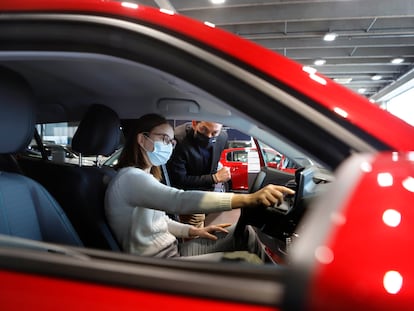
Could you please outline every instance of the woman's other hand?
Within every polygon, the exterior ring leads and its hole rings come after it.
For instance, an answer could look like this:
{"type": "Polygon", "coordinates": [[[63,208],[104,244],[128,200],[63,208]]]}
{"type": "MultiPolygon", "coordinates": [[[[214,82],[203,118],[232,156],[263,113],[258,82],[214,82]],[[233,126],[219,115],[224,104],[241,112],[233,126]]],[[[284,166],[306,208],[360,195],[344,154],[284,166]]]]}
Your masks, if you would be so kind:
{"type": "Polygon", "coordinates": [[[213,240],[218,240],[217,236],[212,233],[217,232],[221,232],[228,233],[228,229],[224,229],[232,224],[226,223],[224,224],[220,224],[212,225],[200,228],[195,227],[191,227],[189,231],[189,236],[192,237],[196,237],[205,238],[213,240]]]}

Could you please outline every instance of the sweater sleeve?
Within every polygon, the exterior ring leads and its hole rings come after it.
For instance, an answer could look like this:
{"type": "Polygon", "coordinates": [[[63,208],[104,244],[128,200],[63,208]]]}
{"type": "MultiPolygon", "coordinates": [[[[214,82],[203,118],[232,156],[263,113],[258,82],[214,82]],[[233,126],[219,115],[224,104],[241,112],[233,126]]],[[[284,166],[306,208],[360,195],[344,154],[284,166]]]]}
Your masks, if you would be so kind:
{"type": "Polygon", "coordinates": [[[150,174],[136,168],[128,168],[119,179],[119,190],[130,205],[143,207],[160,210],[173,214],[210,213],[231,210],[231,200],[234,193],[194,191],[185,191],[167,186],[161,183],[150,174]]]}
{"type": "Polygon", "coordinates": [[[192,226],[187,224],[181,223],[173,220],[167,216],[164,216],[167,218],[168,230],[168,231],[176,237],[181,238],[188,238],[189,236],[189,230],[192,226]]]}

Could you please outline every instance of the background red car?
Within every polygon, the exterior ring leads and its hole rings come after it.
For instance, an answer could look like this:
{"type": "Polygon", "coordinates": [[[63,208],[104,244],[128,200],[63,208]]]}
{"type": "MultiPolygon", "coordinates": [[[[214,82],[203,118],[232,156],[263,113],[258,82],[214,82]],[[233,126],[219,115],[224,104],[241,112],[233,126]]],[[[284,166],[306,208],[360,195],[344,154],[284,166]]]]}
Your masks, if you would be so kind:
{"type": "Polygon", "coordinates": [[[261,166],[260,162],[262,157],[265,166],[277,169],[284,172],[293,174],[299,166],[274,149],[266,148],[261,149],[263,154],[260,157],[256,148],[250,147],[246,147],[244,148],[241,147],[237,148],[229,148],[222,151],[220,162],[223,166],[230,168],[231,175],[231,179],[228,183],[228,190],[231,191],[243,192],[248,191],[251,182],[259,171],[261,166]]]}

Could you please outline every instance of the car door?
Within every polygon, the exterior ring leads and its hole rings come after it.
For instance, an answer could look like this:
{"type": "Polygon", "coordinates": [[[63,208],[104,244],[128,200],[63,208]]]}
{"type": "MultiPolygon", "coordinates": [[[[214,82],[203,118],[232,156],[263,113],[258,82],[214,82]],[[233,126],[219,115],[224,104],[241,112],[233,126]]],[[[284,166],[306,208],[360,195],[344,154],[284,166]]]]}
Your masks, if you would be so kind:
{"type": "Polygon", "coordinates": [[[230,168],[231,178],[229,182],[229,190],[234,191],[246,191],[248,188],[248,180],[247,176],[248,172],[248,153],[247,149],[243,148],[230,148],[223,151],[222,161],[223,166],[230,168]]]}

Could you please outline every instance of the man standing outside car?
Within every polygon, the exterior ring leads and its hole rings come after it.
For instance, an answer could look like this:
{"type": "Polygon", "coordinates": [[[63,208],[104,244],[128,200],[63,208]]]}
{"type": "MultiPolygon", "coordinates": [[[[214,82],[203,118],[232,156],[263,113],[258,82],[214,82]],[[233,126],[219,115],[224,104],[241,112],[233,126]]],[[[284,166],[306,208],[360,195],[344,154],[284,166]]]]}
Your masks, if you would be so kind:
{"type": "MultiPolygon", "coordinates": [[[[219,168],[219,162],[222,151],[225,149],[227,142],[227,133],[222,130],[222,124],[213,122],[201,121],[192,120],[191,124],[183,124],[175,128],[175,136],[177,144],[167,165],[171,185],[177,188],[188,190],[218,191],[217,185],[224,183],[231,179],[230,169],[226,167],[219,168]]],[[[199,227],[204,226],[205,214],[193,214],[189,215],[179,215],[179,221],[190,224],[199,227]]]]}

